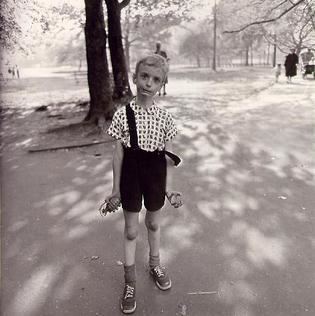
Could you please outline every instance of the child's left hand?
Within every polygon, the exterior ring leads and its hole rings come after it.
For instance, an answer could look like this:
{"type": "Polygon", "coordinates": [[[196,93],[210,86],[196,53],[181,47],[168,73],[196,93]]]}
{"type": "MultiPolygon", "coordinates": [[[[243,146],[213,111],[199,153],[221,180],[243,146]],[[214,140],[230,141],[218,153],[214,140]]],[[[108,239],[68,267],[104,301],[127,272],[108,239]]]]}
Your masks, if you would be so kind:
{"type": "Polygon", "coordinates": [[[99,209],[101,216],[106,216],[107,213],[110,212],[108,213],[114,212],[120,207],[121,203],[120,197],[115,196],[111,196],[107,198],[106,198],[104,202],[101,205],[99,209]]]}
{"type": "Polygon", "coordinates": [[[170,203],[174,208],[178,208],[182,206],[183,204],[183,200],[182,193],[177,191],[167,191],[166,194],[166,196],[170,203]]]}

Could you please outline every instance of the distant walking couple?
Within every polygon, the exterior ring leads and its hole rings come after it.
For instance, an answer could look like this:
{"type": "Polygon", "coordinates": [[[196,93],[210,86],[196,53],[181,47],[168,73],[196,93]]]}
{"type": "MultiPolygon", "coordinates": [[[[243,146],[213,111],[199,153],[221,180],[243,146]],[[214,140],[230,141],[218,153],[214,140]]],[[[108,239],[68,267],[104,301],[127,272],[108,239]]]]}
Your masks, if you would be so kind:
{"type": "Polygon", "coordinates": [[[299,60],[297,54],[295,53],[295,49],[291,49],[291,52],[286,57],[284,65],[285,67],[285,72],[287,79],[287,83],[291,83],[292,81],[292,77],[296,76],[297,74],[297,65],[299,62],[299,60]]]}

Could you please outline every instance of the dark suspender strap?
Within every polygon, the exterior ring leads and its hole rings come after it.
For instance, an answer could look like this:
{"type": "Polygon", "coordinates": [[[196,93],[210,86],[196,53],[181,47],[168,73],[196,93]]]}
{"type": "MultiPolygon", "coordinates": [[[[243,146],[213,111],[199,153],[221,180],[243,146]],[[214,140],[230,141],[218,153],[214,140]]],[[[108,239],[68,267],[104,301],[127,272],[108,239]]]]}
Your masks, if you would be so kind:
{"type": "Polygon", "coordinates": [[[136,125],[135,117],[134,112],[131,107],[129,103],[126,107],[127,122],[129,127],[130,139],[131,148],[136,149],[138,149],[139,148],[138,143],[138,139],[136,125]]]}
{"type": "Polygon", "coordinates": [[[165,155],[166,155],[173,160],[175,166],[178,166],[180,164],[181,160],[181,158],[175,154],[171,152],[167,151],[165,151],[165,155]]]}
{"type": "MultiPolygon", "coordinates": [[[[134,112],[131,107],[129,103],[126,107],[127,122],[129,127],[130,138],[131,148],[135,149],[139,149],[138,143],[138,139],[136,125],[134,112]]],[[[177,155],[173,153],[168,151],[164,151],[167,156],[173,160],[175,166],[177,166],[180,164],[181,160],[181,158],[177,156],[177,155]]]]}

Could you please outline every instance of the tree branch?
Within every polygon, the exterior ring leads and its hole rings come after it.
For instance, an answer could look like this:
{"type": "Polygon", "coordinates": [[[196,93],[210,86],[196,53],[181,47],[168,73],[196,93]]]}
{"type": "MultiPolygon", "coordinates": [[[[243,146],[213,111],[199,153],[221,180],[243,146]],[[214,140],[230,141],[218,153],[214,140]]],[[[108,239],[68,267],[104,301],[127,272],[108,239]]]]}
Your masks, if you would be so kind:
{"type": "Polygon", "coordinates": [[[129,41],[130,45],[131,44],[139,40],[140,38],[141,37],[137,37],[129,41]]]}
{"type": "Polygon", "coordinates": [[[312,25],[315,30],[315,22],[313,16],[314,18],[315,14],[313,11],[312,7],[308,2],[307,0],[306,2],[306,6],[308,10],[309,15],[310,13],[311,21],[312,25]]]}
{"type": "Polygon", "coordinates": [[[191,34],[195,34],[193,30],[185,26],[180,24],[180,25],[177,26],[187,31],[191,34]]]}
{"type": "Polygon", "coordinates": [[[275,10],[279,8],[279,7],[287,2],[287,0],[284,0],[276,6],[270,10],[270,13],[275,10]]]}
{"type": "Polygon", "coordinates": [[[299,1],[293,4],[292,5],[292,6],[285,10],[280,14],[274,18],[257,21],[247,24],[239,29],[235,30],[227,31],[222,32],[224,33],[238,33],[246,29],[251,26],[256,25],[264,24],[276,21],[289,12],[297,6],[302,3],[306,1],[304,0],[299,0],[299,1]]]}

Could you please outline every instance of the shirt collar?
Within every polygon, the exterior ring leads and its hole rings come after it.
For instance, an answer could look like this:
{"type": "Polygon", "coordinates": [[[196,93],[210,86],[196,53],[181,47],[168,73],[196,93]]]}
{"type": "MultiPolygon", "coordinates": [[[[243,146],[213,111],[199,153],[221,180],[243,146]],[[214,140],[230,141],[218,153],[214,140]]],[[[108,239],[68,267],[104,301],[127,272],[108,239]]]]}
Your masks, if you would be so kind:
{"type": "Polygon", "coordinates": [[[136,104],[135,99],[133,99],[130,103],[131,108],[133,109],[135,113],[146,112],[149,114],[155,114],[157,109],[157,105],[156,104],[154,100],[153,103],[148,109],[144,110],[140,105],[136,104]]]}

